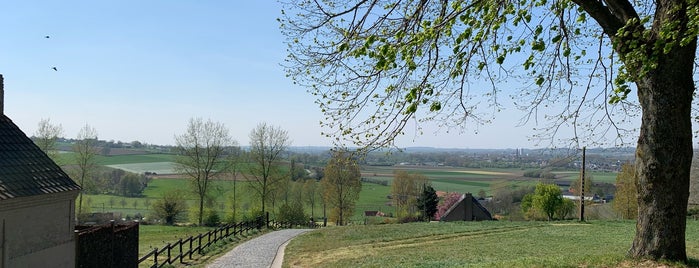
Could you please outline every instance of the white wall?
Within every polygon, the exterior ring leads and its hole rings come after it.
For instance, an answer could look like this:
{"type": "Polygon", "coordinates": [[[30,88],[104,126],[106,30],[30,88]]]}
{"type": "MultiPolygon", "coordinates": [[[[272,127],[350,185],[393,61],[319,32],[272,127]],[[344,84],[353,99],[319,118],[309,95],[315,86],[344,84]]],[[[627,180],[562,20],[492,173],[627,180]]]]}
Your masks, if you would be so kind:
{"type": "Polygon", "coordinates": [[[4,233],[0,230],[0,243],[3,247],[0,251],[4,261],[0,263],[7,267],[74,267],[75,263],[74,226],[74,203],[76,191],[71,192],[50,194],[36,196],[15,198],[0,201],[0,224],[4,223],[4,233]]]}

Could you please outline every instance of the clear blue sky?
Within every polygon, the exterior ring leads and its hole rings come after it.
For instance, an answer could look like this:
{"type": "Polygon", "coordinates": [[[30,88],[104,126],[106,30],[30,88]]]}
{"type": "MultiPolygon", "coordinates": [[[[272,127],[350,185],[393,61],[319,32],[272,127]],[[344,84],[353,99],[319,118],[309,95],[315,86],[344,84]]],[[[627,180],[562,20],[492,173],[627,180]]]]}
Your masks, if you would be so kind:
{"type": "MultiPolygon", "coordinates": [[[[175,135],[183,132],[190,117],[200,117],[224,123],[241,145],[248,145],[248,133],[260,122],[264,121],[288,130],[294,146],[330,146],[332,141],[321,136],[319,122],[323,117],[312,98],[304,89],[292,85],[280,65],[286,56],[285,45],[276,19],[280,14],[280,5],[275,1],[28,1],[5,2],[0,10],[0,23],[3,27],[0,43],[0,71],[5,77],[5,113],[29,135],[33,134],[40,119],[49,117],[52,122],[62,124],[66,137],[75,137],[79,129],[86,123],[97,129],[100,139],[128,141],[136,140],[157,144],[173,144],[175,135]]],[[[412,128],[397,142],[401,147],[422,146],[453,148],[534,148],[534,143],[527,140],[533,126],[515,127],[521,114],[509,108],[497,115],[493,124],[468,129],[465,133],[440,131],[436,134],[429,125],[422,136],[416,136],[412,128]]]]}

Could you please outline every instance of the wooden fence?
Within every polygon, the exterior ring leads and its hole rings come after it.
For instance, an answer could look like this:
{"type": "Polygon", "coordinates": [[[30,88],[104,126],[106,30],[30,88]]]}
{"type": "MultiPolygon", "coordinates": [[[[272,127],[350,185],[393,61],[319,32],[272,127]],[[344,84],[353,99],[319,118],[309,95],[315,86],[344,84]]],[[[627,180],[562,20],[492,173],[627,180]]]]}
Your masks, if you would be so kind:
{"type": "MultiPolygon", "coordinates": [[[[194,253],[201,254],[202,250],[223,239],[232,236],[242,235],[243,233],[247,234],[254,229],[260,229],[263,227],[274,229],[293,228],[300,225],[283,222],[278,222],[260,219],[258,220],[226,225],[211,231],[195,236],[191,236],[185,239],[180,239],[173,243],[169,243],[165,246],[161,248],[155,248],[137,260],[139,265],[150,260],[154,263],[147,267],[154,268],[160,268],[167,264],[171,264],[177,261],[184,264],[184,258],[191,260],[194,253]]],[[[311,222],[307,227],[316,228],[321,226],[311,222]]]]}

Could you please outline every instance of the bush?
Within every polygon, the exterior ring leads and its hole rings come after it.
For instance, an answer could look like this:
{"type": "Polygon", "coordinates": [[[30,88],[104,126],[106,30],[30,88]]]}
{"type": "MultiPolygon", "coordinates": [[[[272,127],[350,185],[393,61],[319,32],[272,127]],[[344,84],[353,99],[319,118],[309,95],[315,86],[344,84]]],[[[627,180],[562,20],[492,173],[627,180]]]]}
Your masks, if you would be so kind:
{"type": "Polygon", "coordinates": [[[287,222],[296,225],[303,225],[308,223],[309,218],[305,215],[303,207],[300,203],[294,203],[290,205],[288,204],[284,204],[280,206],[278,216],[277,221],[283,222],[287,222]]]}
{"type": "Polygon", "coordinates": [[[419,214],[416,214],[412,215],[407,215],[399,218],[398,222],[401,223],[406,223],[417,222],[422,221],[422,220],[419,214]]]}
{"type": "Polygon", "coordinates": [[[204,219],[204,225],[209,227],[218,226],[221,221],[220,217],[216,211],[212,209],[207,209],[209,210],[205,210],[204,219]]]}
{"type": "Polygon", "coordinates": [[[165,193],[162,199],[156,200],[153,204],[152,208],[153,212],[153,217],[163,220],[165,224],[172,225],[177,220],[185,216],[186,209],[186,203],[183,197],[183,193],[179,190],[172,190],[165,193]]]}

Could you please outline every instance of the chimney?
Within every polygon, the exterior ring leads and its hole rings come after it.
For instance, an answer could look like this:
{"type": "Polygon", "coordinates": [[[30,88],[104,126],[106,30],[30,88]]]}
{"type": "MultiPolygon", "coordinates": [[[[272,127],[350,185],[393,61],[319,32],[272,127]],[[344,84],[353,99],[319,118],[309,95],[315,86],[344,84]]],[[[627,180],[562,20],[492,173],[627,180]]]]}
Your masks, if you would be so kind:
{"type": "Polygon", "coordinates": [[[3,115],[4,113],[4,79],[1,73],[0,76],[0,115],[3,115]]]}

